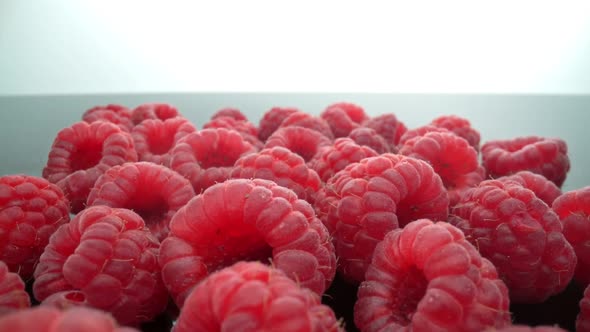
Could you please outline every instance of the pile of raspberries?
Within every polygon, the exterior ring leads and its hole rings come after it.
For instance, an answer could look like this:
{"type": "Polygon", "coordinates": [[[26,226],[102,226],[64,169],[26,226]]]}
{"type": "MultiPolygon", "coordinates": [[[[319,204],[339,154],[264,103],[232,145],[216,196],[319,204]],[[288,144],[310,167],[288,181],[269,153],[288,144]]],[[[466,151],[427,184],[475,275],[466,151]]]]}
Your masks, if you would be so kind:
{"type": "Polygon", "coordinates": [[[188,331],[539,331],[590,330],[590,186],[566,192],[560,191],[570,167],[566,142],[558,138],[527,136],[480,143],[480,133],[463,117],[443,115],[418,128],[409,128],[392,113],[370,117],[361,106],[343,102],[332,104],[316,116],[291,107],[276,107],[265,112],[256,126],[237,108],[220,109],[199,129],[170,104],[144,104],[132,109],[119,105],[97,106],[86,111],[78,122],[57,132],[40,177],[21,174],[0,176],[0,331],[188,331]],[[563,301],[574,301],[573,309],[563,301]]]}

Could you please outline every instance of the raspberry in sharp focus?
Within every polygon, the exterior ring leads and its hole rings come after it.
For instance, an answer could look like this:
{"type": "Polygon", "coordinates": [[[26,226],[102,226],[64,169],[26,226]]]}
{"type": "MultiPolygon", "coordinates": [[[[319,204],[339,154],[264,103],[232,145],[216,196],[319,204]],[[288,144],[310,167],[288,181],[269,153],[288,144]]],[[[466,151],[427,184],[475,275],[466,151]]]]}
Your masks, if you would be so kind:
{"type": "Polygon", "coordinates": [[[317,196],[315,205],[318,215],[327,227],[333,237],[336,253],[339,258],[339,271],[345,279],[353,283],[362,281],[374,249],[378,242],[382,240],[386,233],[394,229],[402,227],[413,220],[424,218],[436,220],[446,220],[448,215],[449,198],[441,180],[429,164],[421,160],[400,155],[384,154],[376,157],[365,158],[358,163],[354,163],[332,176],[317,196]]]}
{"type": "Polygon", "coordinates": [[[217,183],[222,182],[229,178],[235,163],[241,157],[256,152],[256,149],[250,144],[236,131],[223,128],[218,128],[214,129],[205,129],[188,135],[178,142],[178,143],[171,153],[172,156],[170,166],[174,170],[189,180],[197,194],[205,189],[217,183]]]}
{"type": "Polygon", "coordinates": [[[133,138],[136,150],[138,154],[139,161],[147,161],[166,166],[169,166],[171,156],[170,152],[180,139],[197,130],[187,119],[180,117],[176,117],[165,120],[149,119],[144,121],[134,127],[131,134],[133,138]]]}
{"type": "Polygon", "coordinates": [[[137,125],[143,121],[149,119],[155,119],[164,120],[176,117],[181,115],[173,105],[162,103],[148,103],[137,106],[132,112],[131,118],[134,125],[137,125]]]}
{"type": "Polygon", "coordinates": [[[137,161],[137,156],[131,135],[111,123],[99,121],[90,124],[83,122],[78,122],[67,128],[62,129],[57,135],[49,152],[47,164],[43,170],[43,177],[49,181],[58,185],[63,191],[70,202],[72,213],[77,213],[83,209],[90,190],[96,181],[105,171],[114,166],[129,162],[137,161]]]}
{"type": "Polygon", "coordinates": [[[158,263],[159,243],[146,227],[140,216],[130,210],[113,208],[105,206],[93,206],[81,212],[69,223],[61,226],[52,236],[36,268],[33,289],[35,297],[44,304],[64,308],[80,305],[89,306],[110,312],[121,324],[132,325],[151,320],[165,309],[168,301],[168,294],[162,282],[158,263]]]}
{"type": "Polygon", "coordinates": [[[309,166],[318,173],[323,182],[327,182],[329,178],[350,164],[361,160],[368,157],[373,157],[379,154],[367,146],[361,146],[357,144],[349,138],[339,138],[335,140],[333,145],[322,148],[313,159],[308,162],[309,166]]]}
{"type": "Polygon", "coordinates": [[[176,213],[170,225],[170,234],[162,243],[159,260],[162,270],[163,280],[178,306],[182,307],[185,299],[195,285],[212,272],[241,260],[258,260],[265,263],[272,257],[272,265],[281,270],[301,285],[321,294],[328,288],[334,276],[336,268],[336,259],[333,246],[326,228],[316,216],[311,206],[303,200],[298,199],[294,192],[271,181],[259,179],[232,179],[208,188],[176,213]]]}
{"type": "Polygon", "coordinates": [[[364,122],[369,119],[363,108],[357,105],[350,103],[340,102],[342,103],[336,103],[329,106],[320,114],[320,117],[327,121],[335,138],[344,137],[348,136],[352,130],[356,129],[364,122]]]}
{"type": "Polygon", "coordinates": [[[270,135],[271,136],[279,127],[284,119],[293,113],[299,112],[298,108],[284,107],[275,107],[264,113],[263,117],[260,119],[259,126],[259,133],[258,138],[264,143],[270,135]]]}
{"type": "Polygon", "coordinates": [[[580,310],[576,320],[576,332],[590,332],[590,284],[585,289],[583,296],[579,303],[580,310]]]}
{"type": "Polygon", "coordinates": [[[434,170],[441,178],[446,188],[453,188],[458,186],[458,180],[467,174],[476,171],[478,166],[478,161],[477,152],[469,144],[466,140],[452,133],[446,133],[430,132],[420,136],[415,137],[404,142],[399,149],[400,154],[424,160],[430,163],[434,170]]]}
{"type": "Polygon", "coordinates": [[[354,141],[359,145],[363,146],[367,146],[373,149],[379,154],[388,153],[388,152],[397,153],[397,149],[391,150],[391,148],[385,139],[374,130],[370,128],[366,127],[361,127],[354,129],[349,133],[348,137],[354,141]]]}
{"type": "Polygon", "coordinates": [[[316,131],[320,133],[331,140],[334,140],[334,135],[331,130],[329,124],[323,119],[301,111],[290,114],[280,124],[279,128],[282,128],[291,126],[295,126],[307,128],[316,131]]]}
{"type": "Polygon", "coordinates": [[[487,141],[481,148],[483,164],[487,171],[488,175],[494,178],[501,176],[513,174],[519,171],[527,170],[544,176],[555,183],[559,188],[562,185],[570,168],[570,161],[567,154],[567,146],[566,142],[558,138],[546,138],[535,136],[529,136],[506,140],[487,141]]]}
{"type": "Polygon", "coordinates": [[[266,141],[264,148],[271,148],[277,146],[284,147],[301,156],[307,162],[311,160],[321,148],[332,145],[332,141],[321,133],[308,128],[293,126],[289,126],[277,129],[266,141]]]}
{"type": "Polygon", "coordinates": [[[401,137],[407,130],[406,126],[400,121],[397,118],[393,113],[387,113],[376,117],[372,117],[363,124],[363,126],[373,129],[380,135],[385,138],[389,145],[390,145],[390,149],[395,149],[395,148],[399,142],[401,137]]]}
{"type": "Polygon", "coordinates": [[[524,187],[534,192],[536,196],[545,202],[548,206],[552,205],[554,200],[562,194],[561,190],[551,181],[539,174],[536,174],[529,171],[520,171],[514,174],[497,178],[500,181],[514,181],[520,183],[524,187]]]}
{"type": "Polygon", "coordinates": [[[576,257],[573,249],[562,234],[562,226],[557,215],[530,190],[515,182],[509,181],[485,180],[476,187],[465,191],[458,204],[453,207],[448,221],[462,230],[469,241],[476,246],[483,256],[489,259],[496,267],[500,275],[510,289],[511,301],[520,303],[541,303],[551,296],[559,293],[566,287],[573,276],[576,264],[576,257]]]}
{"type": "Polygon", "coordinates": [[[117,323],[111,315],[97,309],[78,307],[62,311],[58,309],[44,306],[40,306],[15,312],[0,318],[0,331],[21,332],[71,332],[75,331],[110,332],[140,332],[137,329],[128,327],[118,327],[117,323]]]}
{"type": "Polygon", "coordinates": [[[175,332],[257,331],[266,332],[276,331],[309,332],[333,332],[342,331],[331,308],[322,304],[317,294],[300,287],[280,270],[255,262],[239,262],[231,266],[220,270],[210,275],[194,289],[187,299],[173,331],[175,332]]]}
{"type": "Polygon", "coordinates": [[[574,277],[578,283],[585,287],[590,283],[590,185],[583,188],[567,192],[557,198],[553,203],[552,208],[559,217],[563,226],[563,233],[565,237],[574,249],[578,260],[574,277]]]}
{"type": "Polygon", "coordinates": [[[30,307],[31,304],[29,296],[25,289],[25,284],[18,274],[9,271],[7,266],[4,262],[0,260],[0,317],[6,313],[30,307]]]}
{"type": "Polygon", "coordinates": [[[311,205],[315,200],[316,192],[321,188],[321,181],[317,173],[308,167],[302,157],[283,147],[275,147],[268,149],[264,149],[258,153],[246,155],[237,160],[230,177],[249,179],[254,178],[265,179],[273,181],[279,185],[293,190],[299,198],[308,201],[311,205]]]}
{"type": "Polygon", "coordinates": [[[447,129],[459,136],[467,140],[472,147],[477,151],[479,151],[480,138],[480,134],[478,131],[471,127],[471,123],[467,119],[454,115],[443,115],[432,120],[431,125],[447,129]]]}
{"type": "Polygon", "coordinates": [[[231,108],[223,108],[217,111],[211,116],[211,120],[213,120],[219,117],[226,117],[224,116],[230,117],[236,120],[243,121],[248,121],[247,117],[238,109],[229,107],[231,108]]]}
{"type": "Polygon", "coordinates": [[[111,168],[97,180],[88,197],[88,206],[99,205],[104,205],[116,208],[124,208],[133,210],[142,217],[146,225],[159,240],[165,238],[168,232],[168,225],[173,215],[192,198],[195,194],[189,181],[174,171],[161,165],[145,162],[129,163],[111,168]]]}
{"type": "Polygon", "coordinates": [[[17,273],[25,280],[32,276],[34,267],[48,242],[51,235],[60,225],[69,222],[69,203],[59,187],[42,178],[24,175],[9,175],[0,177],[0,261],[5,262],[10,270],[17,273]]]}
{"type": "Polygon", "coordinates": [[[444,222],[435,223],[426,219],[412,221],[403,229],[397,229],[389,232],[377,246],[365,280],[358,289],[358,298],[354,310],[355,323],[362,332],[383,331],[436,331],[479,332],[488,327],[499,328],[510,325],[509,301],[508,290],[505,284],[499,279],[495,268],[489,261],[481,257],[476,248],[467,241],[460,230],[444,222]]]}
{"type": "Polygon", "coordinates": [[[120,105],[112,104],[102,106],[96,106],[88,110],[83,114],[82,119],[84,121],[90,123],[97,121],[103,121],[110,122],[119,126],[123,131],[130,132],[134,125],[131,119],[131,110],[126,107],[120,105]]]}

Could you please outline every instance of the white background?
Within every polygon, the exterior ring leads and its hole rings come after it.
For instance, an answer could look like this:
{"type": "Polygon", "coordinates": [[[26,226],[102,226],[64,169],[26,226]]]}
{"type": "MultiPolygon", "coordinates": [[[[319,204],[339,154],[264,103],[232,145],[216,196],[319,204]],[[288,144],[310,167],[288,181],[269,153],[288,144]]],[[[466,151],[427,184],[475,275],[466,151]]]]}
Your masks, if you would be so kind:
{"type": "Polygon", "coordinates": [[[0,0],[0,95],[98,93],[228,91],[419,92],[448,93],[535,93],[590,94],[590,1],[503,1],[485,2],[471,1],[405,2],[365,1],[151,1],[0,0]]]}

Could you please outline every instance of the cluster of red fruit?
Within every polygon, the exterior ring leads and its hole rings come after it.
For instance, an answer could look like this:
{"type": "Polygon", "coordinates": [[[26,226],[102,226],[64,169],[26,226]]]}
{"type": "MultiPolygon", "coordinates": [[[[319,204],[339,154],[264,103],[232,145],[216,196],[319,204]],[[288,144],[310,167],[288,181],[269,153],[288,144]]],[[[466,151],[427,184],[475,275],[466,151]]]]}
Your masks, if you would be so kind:
{"type": "MultiPolygon", "coordinates": [[[[538,304],[563,291],[572,280],[585,288],[590,281],[590,186],[564,193],[560,189],[570,168],[566,143],[559,138],[527,137],[487,142],[480,147],[480,135],[466,119],[450,115],[434,119],[430,124],[410,130],[392,114],[369,117],[359,105],[337,102],[316,117],[293,108],[273,108],[265,113],[256,127],[238,109],[221,109],[199,130],[168,104],[144,104],[132,110],[118,105],[99,106],[86,111],[80,121],[56,134],[42,177],[10,175],[0,177],[0,331],[131,331],[163,315],[174,318],[173,331],[446,331],[533,331],[532,327],[512,325],[510,303],[538,304]],[[356,293],[353,320],[344,325],[340,313],[322,302],[336,277],[347,282],[356,293]]],[[[586,291],[576,323],[578,331],[590,331],[590,290],[586,291]]],[[[556,327],[537,327],[534,331],[561,331],[556,327]]]]}

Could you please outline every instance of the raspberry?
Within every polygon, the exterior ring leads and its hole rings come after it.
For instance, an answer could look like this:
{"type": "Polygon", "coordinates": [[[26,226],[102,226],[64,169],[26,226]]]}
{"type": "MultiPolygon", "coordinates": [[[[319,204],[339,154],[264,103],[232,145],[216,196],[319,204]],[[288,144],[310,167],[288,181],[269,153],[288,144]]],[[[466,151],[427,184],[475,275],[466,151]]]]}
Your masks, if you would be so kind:
{"type": "Polygon", "coordinates": [[[309,161],[309,167],[316,171],[322,180],[322,181],[327,182],[330,177],[350,164],[357,162],[365,158],[377,156],[379,154],[367,146],[361,146],[357,144],[349,138],[339,138],[335,140],[333,145],[322,148],[319,152],[313,159],[309,161]]]}
{"type": "Polygon", "coordinates": [[[487,180],[480,183],[478,187],[469,189],[463,194],[459,203],[453,207],[448,221],[462,230],[468,240],[476,246],[484,257],[488,258],[496,267],[500,275],[509,287],[511,300],[520,303],[539,303],[564,289],[572,278],[576,264],[576,257],[573,249],[563,236],[561,224],[557,215],[530,190],[515,182],[507,181],[487,180]]]}
{"type": "Polygon", "coordinates": [[[92,123],[96,121],[104,121],[112,123],[118,125],[123,131],[130,132],[134,125],[131,119],[131,110],[124,106],[114,104],[110,104],[105,106],[96,106],[86,111],[82,116],[82,120],[88,123],[92,123]]]}
{"type": "Polygon", "coordinates": [[[407,141],[413,139],[417,137],[423,136],[431,132],[445,133],[449,133],[450,131],[444,128],[438,127],[431,125],[425,125],[427,126],[423,126],[408,130],[401,136],[398,145],[402,145],[407,141]]]}
{"type": "Polygon", "coordinates": [[[499,329],[487,329],[483,332],[565,332],[567,331],[555,326],[538,326],[534,327],[522,325],[513,325],[499,329]]]}
{"type": "Polygon", "coordinates": [[[399,154],[408,156],[427,161],[440,176],[446,188],[452,188],[457,187],[457,180],[461,177],[476,170],[478,166],[478,160],[477,153],[469,144],[466,140],[452,133],[445,133],[429,132],[422,136],[418,136],[408,140],[400,147],[399,154]]]}
{"type": "Polygon", "coordinates": [[[29,296],[25,290],[25,284],[18,274],[9,272],[7,265],[2,261],[0,261],[0,317],[9,312],[26,308],[31,305],[29,296]]]}
{"type": "Polygon", "coordinates": [[[72,214],[82,210],[90,190],[96,181],[105,171],[114,166],[129,162],[137,161],[137,154],[134,147],[133,140],[130,134],[122,131],[115,125],[107,122],[99,121],[91,124],[84,122],[78,122],[67,128],[62,129],[57,135],[49,152],[47,164],[41,175],[50,182],[57,184],[63,191],[70,202],[72,214]]]}
{"type": "Polygon", "coordinates": [[[434,119],[431,123],[431,125],[447,129],[451,131],[455,134],[467,140],[470,145],[477,151],[479,151],[480,137],[480,133],[476,130],[471,127],[471,123],[466,119],[455,115],[444,115],[434,119]]]}
{"type": "Polygon", "coordinates": [[[104,332],[139,332],[138,330],[128,327],[118,327],[116,321],[110,315],[99,310],[88,308],[79,307],[70,309],[65,311],[61,311],[55,308],[41,306],[11,313],[0,318],[0,330],[14,332],[62,332],[81,331],[104,332]]]}
{"type": "Polygon", "coordinates": [[[444,222],[435,223],[426,219],[412,221],[403,229],[397,229],[389,232],[377,247],[366,275],[366,280],[360,285],[354,311],[355,324],[362,331],[479,331],[489,327],[501,328],[510,324],[508,287],[499,279],[495,267],[486,259],[481,257],[477,250],[464,237],[460,230],[444,222]]]}
{"type": "Polygon", "coordinates": [[[477,170],[461,175],[455,179],[455,186],[447,189],[449,193],[450,207],[455,206],[460,200],[464,192],[470,188],[476,187],[477,185],[486,179],[485,167],[484,169],[480,164],[476,169],[477,170]]]}
{"type": "Polygon", "coordinates": [[[0,261],[4,262],[12,272],[18,273],[25,281],[32,276],[34,267],[48,242],[51,234],[62,224],[69,222],[69,203],[60,188],[42,178],[24,175],[7,175],[0,178],[0,261]]]}
{"type": "Polygon", "coordinates": [[[189,180],[197,194],[216,183],[224,181],[230,177],[234,164],[239,158],[248,154],[256,152],[256,148],[244,140],[242,136],[236,131],[222,128],[215,129],[206,129],[190,134],[178,142],[177,146],[173,149],[170,167],[189,180]]]}
{"type": "Polygon", "coordinates": [[[581,332],[586,332],[590,331],[590,285],[586,286],[583,297],[579,303],[580,311],[577,317],[576,322],[576,331],[581,332]]]}
{"type": "Polygon", "coordinates": [[[227,116],[220,116],[215,118],[204,124],[203,128],[206,129],[222,128],[235,130],[242,134],[248,134],[246,135],[251,136],[258,137],[258,130],[255,125],[250,122],[242,120],[236,120],[235,118],[227,116]]]}
{"type": "Polygon", "coordinates": [[[189,134],[197,130],[187,119],[180,117],[176,117],[165,120],[151,119],[142,122],[133,128],[132,135],[139,160],[151,162],[169,167],[170,157],[170,152],[180,139],[189,134]]]}
{"type": "Polygon", "coordinates": [[[354,141],[359,145],[363,146],[367,146],[373,149],[379,154],[388,153],[388,152],[397,153],[397,149],[391,150],[389,145],[385,139],[374,130],[370,128],[366,127],[361,127],[354,129],[349,133],[348,137],[354,141]]]}
{"type": "Polygon", "coordinates": [[[297,194],[298,198],[303,199],[313,204],[317,192],[321,186],[321,180],[315,171],[309,168],[301,157],[285,148],[278,147],[268,149],[264,149],[256,154],[250,154],[242,157],[236,161],[234,168],[231,174],[231,178],[242,178],[246,179],[255,178],[271,180],[281,186],[291,189],[297,194]]]}
{"type": "Polygon", "coordinates": [[[557,138],[546,138],[534,136],[521,137],[510,140],[505,140],[489,141],[482,146],[483,165],[491,177],[496,177],[513,174],[522,170],[527,170],[544,176],[559,187],[562,185],[570,168],[570,161],[567,155],[567,145],[565,141],[557,138]]]}
{"type": "Polygon", "coordinates": [[[376,157],[366,158],[345,168],[331,177],[316,199],[316,209],[320,218],[333,236],[337,256],[339,257],[339,270],[345,279],[354,283],[362,281],[375,246],[381,241],[387,232],[404,226],[411,221],[421,218],[429,218],[435,220],[446,220],[448,215],[448,195],[440,178],[427,163],[421,160],[394,154],[383,154],[376,157]]]}
{"type": "Polygon", "coordinates": [[[134,125],[137,125],[145,120],[150,119],[155,119],[164,120],[176,117],[180,115],[177,109],[173,106],[168,104],[162,103],[147,103],[137,106],[132,112],[131,118],[134,125]]]}
{"type": "Polygon", "coordinates": [[[552,205],[554,200],[562,194],[561,190],[557,186],[542,175],[533,173],[528,171],[520,171],[512,175],[500,177],[496,180],[503,181],[514,181],[526,188],[533,191],[537,197],[544,201],[548,206],[552,205]]]}
{"type": "Polygon", "coordinates": [[[88,198],[88,206],[99,205],[104,205],[116,208],[124,208],[133,210],[142,217],[146,225],[159,240],[165,238],[168,232],[168,225],[173,215],[195,195],[189,181],[176,172],[163,166],[145,162],[129,163],[119,166],[113,167],[97,180],[88,198]]]}
{"type": "Polygon", "coordinates": [[[275,107],[264,113],[264,114],[259,123],[259,139],[264,142],[278,129],[284,119],[293,113],[299,112],[298,108],[280,107],[275,107]]]}
{"type": "Polygon", "coordinates": [[[391,150],[398,144],[401,137],[407,130],[406,126],[400,121],[397,118],[393,113],[387,113],[367,120],[363,125],[366,127],[373,129],[380,135],[385,138],[389,145],[391,150]]]}
{"type": "Polygon", "coordinates": [[[122,324],[135,324],[152,319],[166,308],[168,295],[162,282],[157,260],[159,249],[159,243],[149,231],[140,216],[127,209],[116,209],[105,206],[94,206],[86,209],[80,213],[68,224],[62,225],[54,234],[45,250],[35,271],[34,294],[39,301],[47,300],[49,304],[64,307],[82,305],[94,307],[110,312],[122,324]]]}
{"type": "Polygon", "coordinates": [[[302,127],[291,126],[280,128],[274,132],[267,140],[263,148],[271,148],[277,146],[284,147],[301,156],[307,162],[311,160],[322,147],[333,145],[332,144],[331,140],[317,131],[302,127]]]}
{"type": "Polygon", "coordinates": [[[292,126],[302,127],[306,128],[311,129],[320,133],[331,140],[333,140],[334,136],[330,128],[330,125],[323,119],[319,117],[313,116],[307,113],[301,112],[295,112],[286,117],[278,128],[282,128],[292,126]]]}
{"type": "Polygon", "coordinates": [[[241,260],[256,260],[265,261],[272,256],[272,265],[283,271],[301,285],[321,295],[330,284],[335,274],[336,260],[333,247],[327,230],[316,216],[311,205],[303,200],[299,200],[294,192],[271,181],[259,179],[232,179],[208,188],[176,213],[170,225],[170,234],[162,243],[159,262],[162,268],[163,280],[178,306],[181,307],[191,289],[210,273],[241,260]]]}
{"type": "Polygon", "coordinates": [[[344,331],[339,325],[334,313],[329,307],[322,305],[317,295],[307,289],[301,288],[281,271],[256,262],[239,262],[234,265],[213,273],[197,286],[187,299],[173,332],[206,331],[291,331],[296,332],[329,331],[344,331]]]}
{"type": "Polygon", "coordinates": [[[552,208],[559,217],[563,226],[563,233],[565,237],[574,249],[578,260],[574,277],[584,287],[590,283],[590,185],[583,188],[567,192],[557,198],[553,203],[552,208]]]}
{"type": "Polygon", "coordinates": [[[356,129],[364,122],[369,119],[362,107],[354,104],[341,102],[333,104],[327,107],[320,115],[322,119],[326,120],[330,127],[332,132],[336,138],[348,136],[352,130],[356,129]]]}
{"type": "Polygon", "coordinates": [[[214,113],[211,117],[211,121],[219,117],[223,117],[227,116],[239,121],[248,121],[247,117],[238,109],[234,108],[223,108],[214,113]]]}

